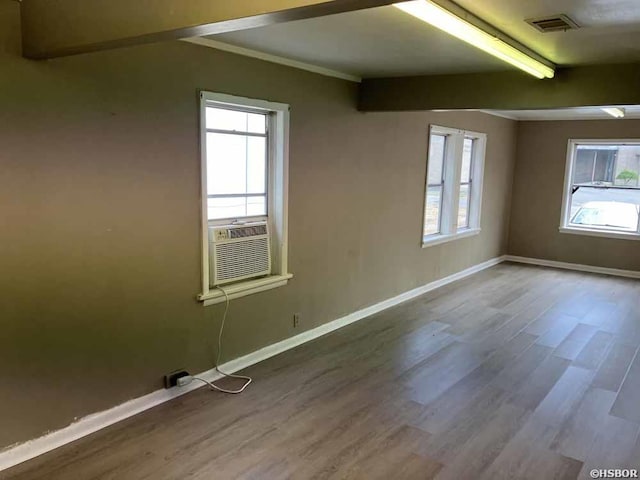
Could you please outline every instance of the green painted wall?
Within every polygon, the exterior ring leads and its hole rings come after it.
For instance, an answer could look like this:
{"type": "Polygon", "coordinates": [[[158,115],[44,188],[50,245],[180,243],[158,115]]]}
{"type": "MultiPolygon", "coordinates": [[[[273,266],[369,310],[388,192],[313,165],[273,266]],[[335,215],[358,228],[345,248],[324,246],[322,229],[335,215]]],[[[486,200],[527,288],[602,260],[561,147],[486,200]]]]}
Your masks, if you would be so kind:
{"type": "Polygon", "coordinates": [[[364,114],[357,111],[357,85],[182,42],[150,45],[41,62],[21,58],[19,4],[5,0],[0,5],[0,247],[2,295],[0,302],[0,385],[0,447],[33,438],[87,415],[161,388],[162,374],[180,367],[199,372],[213,367],[220,306],[204,308],[194,300],[200,286],[198,88],[291,104],[289,262],[294,278],[288,286],[232,302],[225,339],[225,360],[241,355],[506,252],[511,185],[515,148],[516,122],[477,113],[404,113],[364,114]],[[428,126],[430,122],[488,133],[482,232],[479,236],[425,249],[420,246],[428,126]],[[301,329],[292,329],[292,313],[301,312],[301,329]]]}

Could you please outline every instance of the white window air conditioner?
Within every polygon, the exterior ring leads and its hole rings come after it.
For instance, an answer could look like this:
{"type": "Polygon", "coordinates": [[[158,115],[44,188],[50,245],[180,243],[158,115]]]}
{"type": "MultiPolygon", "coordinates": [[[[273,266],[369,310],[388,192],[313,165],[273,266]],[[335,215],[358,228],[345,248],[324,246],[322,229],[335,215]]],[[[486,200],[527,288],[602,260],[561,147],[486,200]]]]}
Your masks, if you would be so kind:
{"type": "Polygon", "coordinates": [[[211,287],[241,280],[271,274],[271,253],[269,233],[267,222],[256,222],[254,223],[213,226],[209,227],[209,249],[210,283],[211,287]]]}

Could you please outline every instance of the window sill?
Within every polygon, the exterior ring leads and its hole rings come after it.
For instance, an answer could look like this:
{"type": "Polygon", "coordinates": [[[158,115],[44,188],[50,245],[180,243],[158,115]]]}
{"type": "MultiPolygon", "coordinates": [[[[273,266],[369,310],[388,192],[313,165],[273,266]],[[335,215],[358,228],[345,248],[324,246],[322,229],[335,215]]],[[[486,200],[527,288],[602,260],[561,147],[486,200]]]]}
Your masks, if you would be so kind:
{"type": "Polygon", "coordinates": [[[422,248],[425,248],[436,245],[463,238],[465,238],[477,235],[481,232],[480,227],[475,229],[466,229],[456,233],[457,234],[441,235],[436,235],[423,237],[422,248]]]}
{"type": "Polygon", "coordinates": [[[561,233],[591,236],[609,238],[619,239],[634,240],[640,240],[640,234],[633,232],[626,232],[604,231],[591,229],[587,229],[572,227],[560,227],[559,230],[561,233]]]}
{"type": "MultiPolygon", "coordinates": [[[[267,277],[239,282],[222,287],[227,293],[230,300],[239,298],[256,293],[272,289],[286,285],[293,276],[291,273],[280,275],[272,275],[267,277]]],[[[198,300],[202,302],[204,306],[212,305],[224,302],[226,299],[224,294],[219,289],[213,289],[207,293],[198,295],[198,300]]]]}

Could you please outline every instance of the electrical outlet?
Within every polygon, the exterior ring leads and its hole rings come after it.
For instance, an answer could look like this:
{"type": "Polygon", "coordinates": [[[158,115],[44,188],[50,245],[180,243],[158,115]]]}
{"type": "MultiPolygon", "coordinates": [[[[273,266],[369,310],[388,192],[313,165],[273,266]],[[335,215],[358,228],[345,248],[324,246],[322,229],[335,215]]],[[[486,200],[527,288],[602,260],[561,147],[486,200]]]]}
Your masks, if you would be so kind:
{"type": "Polygon", "coordinates": [[[164,382],[165,388],[170,388],[174,387],[178,385],[178,379],[184,377],[189,376],[189,373],[185,370],[179,370],[164,376],[164,382]]]}
{"type": "Polygon", "coordinates": [[[294,313],[293,318],[293,327],[296,328],[299,326],[300,322],[300,314],[298,313],[294,313]]]}

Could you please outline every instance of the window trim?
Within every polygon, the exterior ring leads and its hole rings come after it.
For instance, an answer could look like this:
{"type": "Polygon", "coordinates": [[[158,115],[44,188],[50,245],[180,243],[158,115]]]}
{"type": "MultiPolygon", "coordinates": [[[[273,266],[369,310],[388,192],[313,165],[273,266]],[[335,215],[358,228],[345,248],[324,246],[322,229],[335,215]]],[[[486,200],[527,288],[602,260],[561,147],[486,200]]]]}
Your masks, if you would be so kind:
{"type": "Polygon", "coordinates": [[[609,145],[613,144],[623,146],[640,146],[640,139],[576,139],[570,138],[568,142],[565,169],[565,173],[559,231],[560,233],[619,239],[634,240],[640,240],[640,218],[638,224],[638,231],[632,232],[610,230],[599,228],[578,227],[570,226],[572,186],[573,182],[574,164],[575,153],[578,145],[609,145]]]}
{"type": "Polygon", "coordinates": [[[481,219],[484,172],[487,134],[473,131],[430,124],[428,133],[425,189],[423,197],[424,201],[422,212],[423,219],[422,224],[421,246],[424,248],[479,234],[481,230],[481,219]],[[431,139],[433,134],[446,136],[445,145],[445,155],[443,169],[444,180],[442,189],[439,233],[424,235],[426,216],[428,185],[429,158],[431,139]],[[463,151],[465,138],[474,139],[471,162],[471,193],[469,201],[468,220],[468,227],[457,228],[463,151]]]}
{"type": "Polygon", "coordinates": [[[212,105],[232,109],[236,108],[249,109],[263,113],[270,113],[268,128],[270,133],[267,200],[267,216],[253,217],[242,217],[246,222],[258,218],[267,220],[270,228],[272,255],[272,274],[264,278],[251,279],[224,286],[231,299],[238,298],[285,285],[293,275],[288,272],[288,174],[289,152],[289,105],[286,104],[201,90],[199,94],[200,121],[199,125],[200,141],[201,179],[200,188],[201,224],[202,291],[196,298],[206,306],[225,301],[222,291],[209,288],[209,246],[208,229],[210,225],[228,223],[230,219],[208,220],[207,160],[206,153],[206,107],[212,105]]]}

